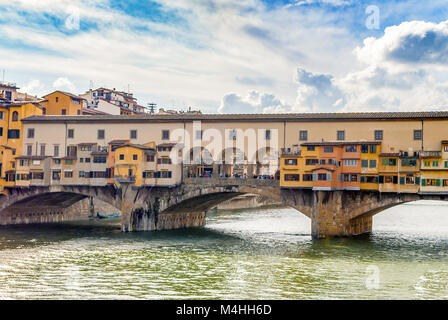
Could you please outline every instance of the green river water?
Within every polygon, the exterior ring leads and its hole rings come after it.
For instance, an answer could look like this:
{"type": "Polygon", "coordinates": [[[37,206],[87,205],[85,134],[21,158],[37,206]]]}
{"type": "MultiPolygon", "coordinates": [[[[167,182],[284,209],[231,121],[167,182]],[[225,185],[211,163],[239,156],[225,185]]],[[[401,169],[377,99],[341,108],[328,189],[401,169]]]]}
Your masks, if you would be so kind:
{"type": "Polygon", "coordinates": [[[310,220],[293,209],[258,209],[220,212],[208,214],[206,227],[185,230],[139,233],[120,233],[118,220],[86,221],[46,225],[0,227],[0,299],[448,299],[448,204],[439,202],[417,202],[390,208],[374,217],[374,232],[368,237],[312,241],[310,234],[310,220]]]}

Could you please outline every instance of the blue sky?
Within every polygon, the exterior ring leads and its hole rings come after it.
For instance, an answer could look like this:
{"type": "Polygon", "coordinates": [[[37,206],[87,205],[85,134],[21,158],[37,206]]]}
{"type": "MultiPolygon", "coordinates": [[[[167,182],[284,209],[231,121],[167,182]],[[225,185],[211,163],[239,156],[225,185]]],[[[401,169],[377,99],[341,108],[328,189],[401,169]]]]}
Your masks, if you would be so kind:
{"type": "Polygon", "coordinates": [[[421,1],[414,0],[388,1],[322,0],[157,0],[150,1],[85,0],[0,0],[0,69],[6,69],[6,80],[17,83],[22,91],[41,96],[58,88],[78,94],[88,91],[91,81],[94,87],[105,86],[122,90],[130,87],[141,103],[154,102],[165,108],[184,109],[189,106],[211,113],[364,111],[429,110],[445,109],[448,101],[448,54],[448,5],[446,0],[421,1]],[[365,12],[370,5],[378,10],[378,17],[365,12]],[[367,27],[366,21],[379,22],[379,27],[367,27]]]}

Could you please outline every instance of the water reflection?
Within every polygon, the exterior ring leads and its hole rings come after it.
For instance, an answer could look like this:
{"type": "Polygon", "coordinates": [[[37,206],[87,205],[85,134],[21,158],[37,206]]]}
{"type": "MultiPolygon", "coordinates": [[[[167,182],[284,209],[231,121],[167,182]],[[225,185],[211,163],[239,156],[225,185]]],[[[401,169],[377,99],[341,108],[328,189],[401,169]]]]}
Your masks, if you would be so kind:
{"type": "Polygon", "coordinates": [[[407,299],[448,299],[448,252],[448,217],[446,204],[417,202],[392,208],[374,217],[374,233],[368,237],[331,239],[315,241],[311,240],[309,219],[292,209],[273,209],[210,213],[206,228],[148,233],[120,233],[119,220],[75,222],[51,225],[0,227],[0,298],[23,299],[37,298],[128,299],[316,299],[407,299]],[[379,273],[379,289],[367,289],[366,284],[369,266],[377,266],[379,273]]]}

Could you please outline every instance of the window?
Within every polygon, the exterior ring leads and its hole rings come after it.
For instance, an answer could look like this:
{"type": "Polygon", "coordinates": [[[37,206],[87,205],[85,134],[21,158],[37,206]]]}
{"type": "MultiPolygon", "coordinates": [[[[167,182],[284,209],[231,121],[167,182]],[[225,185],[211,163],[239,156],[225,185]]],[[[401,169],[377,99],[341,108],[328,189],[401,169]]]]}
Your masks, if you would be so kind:
{"type": "Polygon", "coordinates": [[[34,138],[34,134],[35,132],[33,128],[29,128],[28,130],[28,134],[27,137],[31,139],[34,138]]]}
{"type": "Polygon", "coordinates": [[[55,180],[60,180],[61,176],[61,172],[59,171],[53,171],[52,174],[52,179],[55,180]]]}
{"type": "Polygon", "coordinates": [[[335,159],[329,159],[328,162],[329,165],[335,165],[336,163],[335,159]]]}
{"type": "Polygon", "coordinates": [[[361,167],[364,168],[368,168],[369,162],[368,160],[361,160],[361,167]]]}
{"type": "Polygon", "coordinates": [[[80,158],[79,160],[81,164],[82,163],[84,162],[84,158],[80,158]]]}
{"type": "Polygon", "coordinates": [[[85,172],[83,171],[79,171],[79,176],[80,178],[84,178],[85,176],[85,172]]]}
{"type": "Polygon", "coordinates": [[[3,127],[0,127],[0,136],[3,136],[3,127]]]}
{"type": "Polygon", "coordinates": [[[94,157],[93,162],[94,163],[105,163],[107,162],[107,158],[105,157],[94,157]]]}
{"type": "Polygon", "coordinates": [[[77,110],[77,115],[80,115],[81,114],[81,110],[77,110]]]}
{"type": "Polygon", "coordinates": [[[285,165],[297,165],[297,159],[285,159],[284,162],[285,165]]]}
{"type": "Polygon", "coordinates": [[[355,145],[350,145],[346,146],[346,152],[357,152],[357,146],[355,145]]]}
{"type": "Polygon", "coordinates": [[[370,160],[369,163],[369,167],[372,168],[376,168],[377,166],[377,160],[370,160]]]}
{"type": "Polygon", "coordinates": [[[5,118],[5,112],[4,111],[0,111],[0,120],[4,120],[5,118]]]}
{"type": "Polygon", "coordinates": [[[433,167],[438,167],[439,166],[439,162],[437,161],[433,161],[432,164],[433,167]]]}
{"type": "Polygon", "coordinates": [[[130,138],[133,139],[137,139],[137,130],[131,130],[130,133],[130,138]]]}
{"type": "MultiPolygon", "coordinates": [[[[413,175],[411,174],[407,174],[409,175],[406,175],[405,179],[403,180],[405,180],[405,184],[415,184],[415,180],[413,175]]],[[[404,178],[403,176],[402,178],[404,178]]]]}
{"type": "Polygon", "coordinates": [[[59,146],[58,145],[54,145],[54,155],[55,157],[59,156],[59,146]]]}
{"type": "Polygon", "coordinates": [[[448,168],[448,161],[445,161],[444,164],[445,168],[448,168]]]}
{"type": "Polygon", "coordinates": [[[369,146],[367,145],[361,145],[361,153],[368,153],[369,151],[369,146]]]}
{"type": "Polygon", "coordinates": [[[61,159],[54,159],[54,164],[58,165],[61,164],[61,159]]]}
{"type": "Polygon", "coordinates": [[[89,158],[85,158],[85,163],[90,163],[91,161],[91,159],[89,158]]]}
{"type": "Polygon", "coordinates": [[[138,160],[138,155],[136,154],[133,155],[133,159],[134,161],[138,160]]]}
{"type": "Polygon", "coordinates": [[[45,156],[45,151],[46,145],[41,145],[40,151],[40,155],[42,156],[45,156]]]}
{"type": "Polygon", "coordinates": [[[345,140],[345,131],[337,131],[337,139],[338,141],[342,141],[345,140]]]}
{"type": "Polygon", "coordinates": [[[154,177],[157,178],[171,178],[172,176],[172,172],[170,171],[158,171],[160,172],[155,172],[155,173],[154,177]]]}
{"type": "Polygon", "coordinates": [[[73,160],[69,159],[71,160],[65,160],[65,164],[68,165],[73,165],[73,160]]]}
{"type": "Polygon", "coordinates": [[[318,163],[318,159],[306,159],[306,165],[317,165],[318,163]]]}
{"type": "Polygon", "coordinates": [[[307,151],[315,151],[315,146],[307,146],[307,151]]]}
{"type": "Polygon", "coordinates": [[[318,173],[317,180],[320,181],[331,181],[331,174],[322,173],[318,173]]]}
{"type": "Polygon", "coordinates": [[[62,109],[61,112],[62,115],[66,115],[66,109],[62,109]]]}
{"type": "Polygon", "coordinates": [[[103,139],[105,138],[105,130],[101,129],[99,130],[98,131],[98,139],[102,140],[103,139]]]}
{"type": "Polygon", "coordinates": [[[56,104],[57,103],[59,102],[59,98],[57,96],[55,99],[56,104]]]}
{"type": "Polygon", "coordinates": [[[71,171],[64,171],[64,178],[73,178],[73,172],[71,171]]]}
{"type": "Polygon", "coordinates": [[[196,140],[202,140],[203,136],[203,131],[201,130],[197,130],[196,133],[196,140]]]}
{"type": "Polygon", "coordinates": [[[324,152],[327,153],[333,153],[333,147],[326,146],[328,147],[324,147],[324,152]]]}
{"type": "Polygon", "coordinates": [[[30,156],[32,155],[32,145],[27,145],[27,155],[30,156]]]}
{"type": "Polygon", "coordinates": [[[147,155],[146,157],[146,161],[149,162],[154,162],[155,160],[154,155],[147,155]]]}
{"type": "Polygon", "coordinates": [[[81,103],[79,102],[81,101],[77,100],[72,99],[72,103],[74,104],[78,104],[78,105],[81,103]]]}
{"type": "Polygon", "coordinates": [[[393,158],[383,158],[382,161],[382,165],[385,166],[396,166],[397,164],[397,159],[393,158]]]}
{"type": "Polygon", "coordinates": [[[324,159],[320,159],[319,162],[320,165],[325,165],[326,164],[326,160],[324,159]]]}
{"type": "Polygon", "coordinates": [[[229,133],[229,140],[236,140],[237,138],[237,131],[235,130],[230,130],[229,133]]]}
{"type": "Polygon", "coordinates": [[[375,130],[374,133],[374,138],[376,141],[380,141],[383,140],[383,130],[375,130]]]}
{"type": "Polygon", "coordinates": [[[162,140],[169,140],[170,136],[169,134],[169,130],[162,130],[162,140]]]}
{"type": "Polygon", "coordinates": [[[415,167],[417,163],[417,160],[415,159],[402,159],[401,161],[401,165],[404,166],[408,166],[415,167]]]}
{"type": "Polygon", "coordinates": [[[12,130],[8,130],[8,139],[20,139],[20,130],[16,130],[10,129],[12,130]]]}
{"type": "Polygon", "coordinates": [[[12,120],[13,122],[17,122],[18,120],[18,118],[19,116],[17,111],[14,111],[12,114],[12,120]]]}
{"type": "Polygon", "coordinates": [[[424,162],[424,166],[426,167],[430,167],[431,166],[431,162],[426,160],[424,162]]]}
{"type": "Polygon", "coordinates": [[[46,109],[44,106],[42,110],[43,115],[46,115],[46,109]]]}
{"type": "Polygon", "coordinates": [[[33,180],[43,180],[44,178],[44,172],[32,172],[31,175],[33,180]]]}
{"type": "Polygon", "coordinates": [[[74,129],[68,129],[68,138],[74,138],[74,129]]]}
{"type": "Polygon", "coordinates": [[[299,133],[299,140],[302,141],[307,141],[308,139],[308,132],[305,130],[301,130],[299,133]]]}
{"type": "Polygon", "coordinates": [[[157,162],[159,163],[157,164],[172,164],[171,159],[169,158],[159,158],[157,162]]]}
{"type": "Polygon", "coordinates": [[[119,160],[124,160],[124,154],[120,154],[119,156],[119,160]]]}
{"type": "Polygon", "coordinates": [[[448,152],[448,146],[444,146],[444,152],[448,152]]]}
{"type": "Polygon", "coordinates": [[[351,160],[348,159],[344,160],[344,166],[358,166],[358,160],[351,160]]]}
{"type": "Polygon", "coordinates": [[[143,172],[143,178],[154,178],[154,172],[152,171],[147,171],[143,172]]]}
{"type": "Polygon", "coordinates": [[[373,154],[377,153],[377,145],[370,145],[370,153],[374,153],[373,154]]]}
{"type": "Polygon", "coordinates": [[[287,181],[300,181],[300,175],[296,174],[285,174],[284,176],[284,180],[287,181]]]}
{"type": "Polygon", "coordinates": [[[422,140],[422,130],[414,130],[414,140],[422,140]]]}
{"type": "Polygon", "coordinates": [[[311,174],[303,174],[303,181],[313,181],[313,175],[311,174]]]}
{"type": "Polygon", "coordinates": [[[265,131],[265,139],[267,140],[271,140],[271,129],[270,131],[269,129],[265,131]]]}

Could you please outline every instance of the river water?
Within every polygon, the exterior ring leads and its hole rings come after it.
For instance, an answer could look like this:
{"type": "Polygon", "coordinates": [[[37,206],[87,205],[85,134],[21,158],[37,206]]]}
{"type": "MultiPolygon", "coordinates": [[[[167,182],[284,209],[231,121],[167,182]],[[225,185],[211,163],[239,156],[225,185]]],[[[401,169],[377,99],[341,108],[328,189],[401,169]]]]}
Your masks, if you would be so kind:
{"type": "Polygon", "coordinates": [[[397,206],[374,217],[374,232],[368,237],[312,241],[310,234],[310,220],[293,209],[256,209],[208,214],[206,227],[186,230],[143,233],[120,233],[119,220],[85,221],[46,225],[0,227],[0,299],[448,299],[448,203],[426,201],[397,206]]]}

